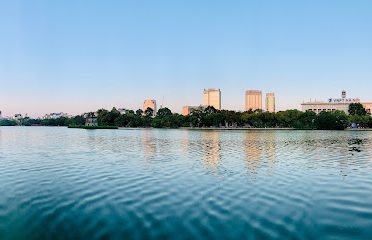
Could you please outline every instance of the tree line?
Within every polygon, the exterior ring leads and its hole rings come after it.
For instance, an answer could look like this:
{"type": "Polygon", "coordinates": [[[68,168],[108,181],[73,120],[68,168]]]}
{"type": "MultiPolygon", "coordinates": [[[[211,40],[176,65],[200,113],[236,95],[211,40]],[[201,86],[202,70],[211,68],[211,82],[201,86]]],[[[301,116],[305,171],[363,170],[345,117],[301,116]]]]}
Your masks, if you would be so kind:
{"type": "Polygon", "coordinates": [[[61,117],[53,119],[34,119],[29,117],[25,117],[21,119],[16,120],[12,119],[4,119],[0,120],[0,126],[14,126],[18,125],[25,126],[33,126],[37,125],[44,126],[60,126],[79,125],[83,125],[85,124],[85,120],[84,116],[80,115],[76,115],[78,116],[70,117],[61,117]]]}
{"type": "MultiPolygon", "coordinates": [[[[307,129],[332,130],[342,130],[353,125],[353,126],[363,128],[372,128],[372,117],[368,115],[362,104],[358,103],[349,104],[349,116],[342,111],[324,112],[317,114],[310,111],[304,112],[297,110],[288,110],[275,113],[268,112],[264,112],[260,110],[243,112],[227,110],[218,110],[211,106],[204,108],[195,109],[189,115],[185,116],[172,112],[169,108],[160,108],[155,115],[151,108],[144,110],[139,109],[136,111],[128,110],[122,115],[115,107],[110,110],[101,109],[96,112],[98,126],[139,127],[170,128],[188,127],[203,128],[218,127],[216,128],[229,127],[262,128],[284,128],[307,129]]],[[[12,120],[4,120],[0,121],[0,125],[22,125],[29,126],[33,125],[52,126],[85,125],[85,118],[82,114],[74,117],[63,117],[55,119],[34,119],[26,118],[22,119],[20,123],[12,120]]]]}

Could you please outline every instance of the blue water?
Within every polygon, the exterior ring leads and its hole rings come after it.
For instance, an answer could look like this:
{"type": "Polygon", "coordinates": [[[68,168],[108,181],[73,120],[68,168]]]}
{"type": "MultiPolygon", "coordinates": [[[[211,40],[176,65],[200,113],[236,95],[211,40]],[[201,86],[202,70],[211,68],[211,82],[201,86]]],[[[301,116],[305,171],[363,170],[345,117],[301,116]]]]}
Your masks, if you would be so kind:
{"type": "Polygon", "coordinates": [[[209,131],[187,130],[90,130],[44,127],[0,127],[0,239],[214,239],[372,239],[372,132],[332,131],[209,131]]]}

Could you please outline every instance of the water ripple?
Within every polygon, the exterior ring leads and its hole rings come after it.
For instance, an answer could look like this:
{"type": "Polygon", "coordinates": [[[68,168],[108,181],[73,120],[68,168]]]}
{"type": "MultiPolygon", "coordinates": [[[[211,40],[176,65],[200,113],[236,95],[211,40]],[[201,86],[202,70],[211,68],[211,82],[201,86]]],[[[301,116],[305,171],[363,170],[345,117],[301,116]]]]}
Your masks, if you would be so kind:
{"type": "Polygon", "coordinates": [[[316,239],[372,239],[372,132],[312,131],[242,131],[136,130],[110,130],[84,131],[62,128],[14,128],[1,127],[0,132],[0,188],[3,193],[0,197],[0,239],[220,239],[316,239]]]}

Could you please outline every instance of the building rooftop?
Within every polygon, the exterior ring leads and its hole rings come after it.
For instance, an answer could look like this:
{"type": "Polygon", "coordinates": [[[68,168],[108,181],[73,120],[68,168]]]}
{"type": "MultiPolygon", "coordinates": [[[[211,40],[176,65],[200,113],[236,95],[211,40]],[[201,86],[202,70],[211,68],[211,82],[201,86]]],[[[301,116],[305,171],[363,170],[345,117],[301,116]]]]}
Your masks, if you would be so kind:
{"type": "Polygon", "coordinates": [[[303,102],[301,105],[315,105],[320,104],[318,105],[325,104],[333,104],[331,105],[340,104],[350,104],[350,102],[333,102],[317,101],[311,101],[307,102],[303,102]]]}
{"type": "Polygon", "coordinates": [[[246,94],[260,94],[263,92],[260,90],[246,90],[246,94]]]}
{"type": "Polygon", "coordinates": [[[204,89],[204,91],[220,91],[220,89],[218,88],[207,88],[209,89],[204,89]]]}

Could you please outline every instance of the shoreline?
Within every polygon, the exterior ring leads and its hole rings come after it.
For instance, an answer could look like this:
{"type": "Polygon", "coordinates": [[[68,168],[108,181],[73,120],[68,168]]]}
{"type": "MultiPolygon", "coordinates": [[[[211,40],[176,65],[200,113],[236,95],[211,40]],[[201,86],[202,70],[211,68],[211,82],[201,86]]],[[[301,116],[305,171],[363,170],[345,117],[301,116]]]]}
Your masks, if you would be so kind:
{"type": "Polygon", "coordinates": [[[215,127],[208,127],[210,128],[204,127],[200,128],[188,127],[182,127],[178,129],[195,130],[249,130],[264,130],[262,131],[269,130],[298,130],[294,128],[254,128],[236,127],[225,127],[221,128],[215,127]]]}
{"type": "Polygon", "coordinates": [[[267,131],[356,131],[360,132],[367,131],[372,131],[372,128],[357,128],[355,129],[347,128],[343,130],[330,130],[308,129],[285,128],[257,128],[235,127],[224,127],[220,128],[216,127],[203,127],[199,128],[191,127],[167,128],[142,127],[134,128],[136,127],[116,127],[112,126],[108,127],[109,126],[87,127],[75,126],[71,127],[67,126],[43,126],[38,125],[34,126],[0,126],[0,127],[27,127],[25,128],[34,127],[55,127],[59,128],[80,129],[93,129],[97,130],[101,129],[116,130],[144,130],[161,129],[188,130],[195,131],[199,130],[206,131],[214,131],[218,130],[231,131],[267,131]]]}

